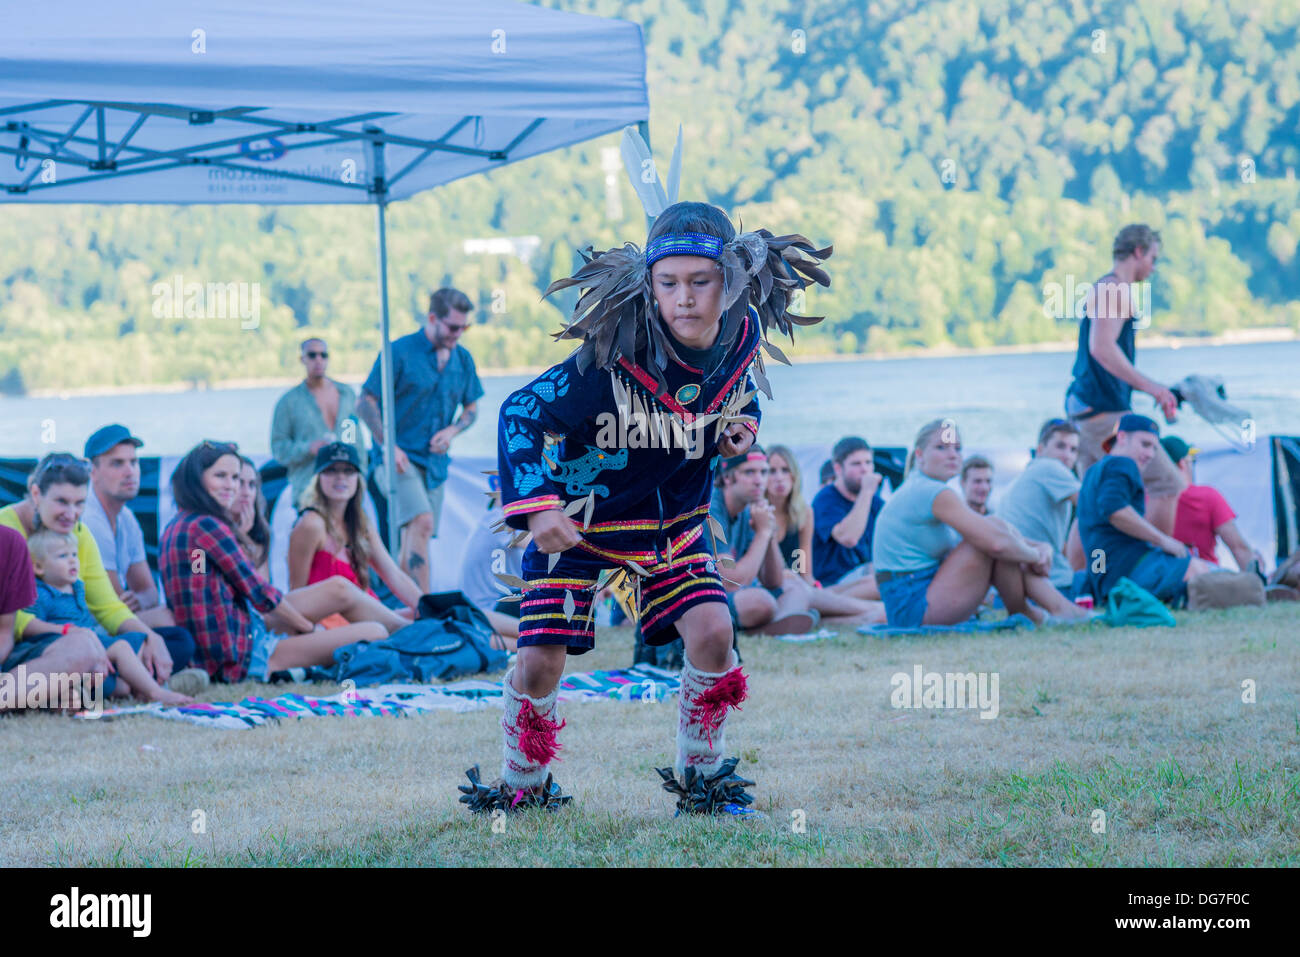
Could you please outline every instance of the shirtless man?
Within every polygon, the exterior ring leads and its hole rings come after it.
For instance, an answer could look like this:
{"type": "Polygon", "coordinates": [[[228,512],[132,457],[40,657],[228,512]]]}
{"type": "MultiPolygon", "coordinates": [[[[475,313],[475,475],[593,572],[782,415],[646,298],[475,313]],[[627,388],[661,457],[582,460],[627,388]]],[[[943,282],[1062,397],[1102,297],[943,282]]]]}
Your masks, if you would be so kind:
{"type": "Polygon", "coordinates": [[[280,397],[275,408],[272,425],[271,448],[273,456],[288,469],[295,504],[313,478],[316,452],[323,446],[335,441],[342,441],[356,447],[364,475],[366,456],[356,411],[356,394],[350,386],[326,376],[329,354],[325,340],[310,337],[300,345],[300,360],[306,370],[306,379],[280,397]]]}

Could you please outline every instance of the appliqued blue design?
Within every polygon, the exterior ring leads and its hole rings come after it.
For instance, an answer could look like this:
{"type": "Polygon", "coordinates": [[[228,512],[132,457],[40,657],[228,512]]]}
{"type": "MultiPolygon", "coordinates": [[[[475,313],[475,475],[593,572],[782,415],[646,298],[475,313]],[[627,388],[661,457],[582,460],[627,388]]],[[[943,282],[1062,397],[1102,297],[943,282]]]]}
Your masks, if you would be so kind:
{"type": "Polygon", "coordinates": [[[538,400],[532,395],[525,393],[515,393],[512,404],[503,409],[501,415],[505,417],[516,415],[531,419],[536,419],[538,410],[538,400]]]}
{"type": "Polygon", "coordinates": [[[554,367],[544,374],[530,386],[532,391],[546,402],[551,402],[557,397],[562,397],[566,395],[569,389],[568,375],[562,368],[554,367]]]}
{"type": "Polygon", "coordinates": [[[587,452],[574,459],[558,463],[555,480],[565,482],[565,492],[570,495],[588,494],[593,491],[599,496],[607,497],[609,492],[608,486],[591,484],[597,475],[603,470],[620,470],[626,467],[629,452],[625,447],[613,452],[594,446],[586,445],[587,452]]]}
{"type": "Polygon", "coordinates": [[[532,441],[521,426],[512,421],[508,420],[503,431],[507,441],[508,452],[512,454],[521,450],[532,447],[532,441]]]}
{"type": "Polygon", "coordinates": [[[543,484],[543,471],[540,465],[528,463],[523,463],[514,469],[514,485],[521,495],[526,496],[534,490],[543,484]]]}
{"type": "MultiPolygon", "coordinates": [[[[653,420],[667,429],[651,431],[649,421],[632,419],[623,430],[616,393],[638,396],[633,407],[663,414],[666,406],[696,409],[722,403],[725,393],[753,389],[744,373],[759,346],[760,322],[752,306],[741,336],[719,360],[718,368],[702,383],[698,372],[670,362],[650,395],[635,358],[629,358],[628,375],[595,368],[579,369],[578,353],[506,393],[497,421],[497,456],[502,504],[553,497],[562,501],[594,499],[589,521],[612,530],[607,541],[619,540],[618,549],[653,553],[664,548],[669,521],[677,522],[670,531],[676,536],[704,519],[693,514],[709,501],[721,451],[715,426],[677,436],[675,415],[653,420]],[[618,423],[616,441],[609,441],[606,432],[611,418],[618,423]]],[[[506,525],[517,530],[527,529],[530,511],[506,516],[506,525]]],[[[750,397],[743,411],[758,421],[762,415],[757,397],[750,397]]]]}

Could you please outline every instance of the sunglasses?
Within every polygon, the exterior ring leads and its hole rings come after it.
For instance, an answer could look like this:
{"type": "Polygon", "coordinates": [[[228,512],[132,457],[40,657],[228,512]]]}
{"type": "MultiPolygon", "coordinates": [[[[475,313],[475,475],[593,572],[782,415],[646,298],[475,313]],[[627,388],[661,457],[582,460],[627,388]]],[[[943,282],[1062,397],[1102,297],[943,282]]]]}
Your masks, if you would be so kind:
{"type": "Polygon", "coordinates": [[[238,447],[237,443],[231,442],[222,442],[205,439],[201,444],[203,448],[215,450],[225,454],[231,454],[238,455],[238,447]]]}
{"type": "Polygon", "coordinates": [[[324,359],[328,359],[329,355],[328,351],[309,351],[304,354],[309,359],[315,359],[319,358],[324,359]]]}
{"type": "Polygon", "coordinates": [[[76,456],[70,453],[52,453],[39,463],[32,477],[32,481],[39,483],[50,471],[71,468],[79,468],[89,470],[92,466],[88,459],[76,456]]]}

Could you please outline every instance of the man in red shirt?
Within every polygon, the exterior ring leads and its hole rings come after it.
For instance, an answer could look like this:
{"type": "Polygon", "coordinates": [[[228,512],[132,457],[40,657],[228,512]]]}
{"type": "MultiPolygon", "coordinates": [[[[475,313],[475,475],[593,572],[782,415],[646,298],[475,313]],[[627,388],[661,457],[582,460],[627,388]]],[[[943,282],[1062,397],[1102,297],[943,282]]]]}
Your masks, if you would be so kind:
{"type": "Polygon", "coordinates": [[[1178,497],[1173,537],[1193,550],[1193,554],[1216,565],[1217,538],[1221,538],[1232,554],[1240,570],[1249,570],[1254,561],[1259,560],[1262,569],[1262,557],[1250,547],[1235,524],[1236,514],[1218,491],[1212,487],[1194,484],[1193,477],[1194,460],[1199,451],[1174,435],[1161,438],[1161,444],[1187,481],[1187,486],[1178,497]]]}

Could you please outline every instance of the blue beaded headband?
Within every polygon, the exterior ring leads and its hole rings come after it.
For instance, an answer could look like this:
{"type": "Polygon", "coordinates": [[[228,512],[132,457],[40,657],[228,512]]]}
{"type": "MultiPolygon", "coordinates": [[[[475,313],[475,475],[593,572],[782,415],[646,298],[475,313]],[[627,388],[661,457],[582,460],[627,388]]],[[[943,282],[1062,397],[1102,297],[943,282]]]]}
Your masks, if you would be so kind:
{"type": "Polygon", "coordinates": [[[706,257],[715,260],[719,259],[723,246],[723,240],[711,235],[694,232],[687,233],[655,237],[647,245],[645,257],[647,269],[657,261],[668,256],[677,255],[694,255],[706,257]]]}

